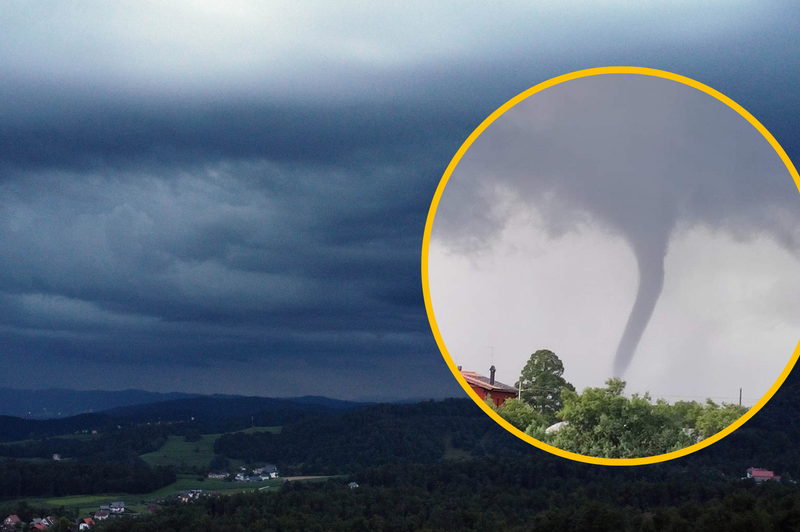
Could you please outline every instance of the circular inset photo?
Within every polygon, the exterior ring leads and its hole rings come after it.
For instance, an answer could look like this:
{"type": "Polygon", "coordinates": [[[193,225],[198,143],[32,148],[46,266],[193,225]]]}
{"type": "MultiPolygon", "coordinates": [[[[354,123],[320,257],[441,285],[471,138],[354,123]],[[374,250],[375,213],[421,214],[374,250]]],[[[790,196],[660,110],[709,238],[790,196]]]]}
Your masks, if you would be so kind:
{"type": "Polygon", "coordinates": [[[614,66],[577,72],[542,83],[513,98],[485,120],[462,145],[444,174],[430,208],[422,251],[422,281],[428,317],[442,354],[462,387],[498,424],[535,446],[573,460],[608,465],[637,465],[677,458],[716,442],[746,422],[771,398],[796,363],[800,333],[800,177],[780,145],[752,115],[721,93],[690,79],[658,70],[614,66]]]}

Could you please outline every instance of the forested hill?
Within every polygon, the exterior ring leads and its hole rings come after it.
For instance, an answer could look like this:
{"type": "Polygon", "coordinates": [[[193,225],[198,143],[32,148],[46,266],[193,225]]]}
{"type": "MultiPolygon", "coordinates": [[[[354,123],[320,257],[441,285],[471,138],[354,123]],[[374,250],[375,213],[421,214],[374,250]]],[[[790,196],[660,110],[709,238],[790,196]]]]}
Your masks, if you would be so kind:
{"type": "Polygon", "coordinates": [[[108,391],[94,390],[85,391],[61,389],[27,390],[0,388],[0,416],[9,416],[33,419],[43,419],[64,418],[86,413],[96,413],[118,407],[181,399],[198,396],[198,394],[174,393],[160,393],[137,390],[108,391]]]}
{"type": "Polygon", "coordinates": [[[363,403],[340,401],[325,398],[305,397],[296,399],[282,399],[217,395],[189,398],[116,408],[105,412],[79,415],[61,419],[37,420],[8,416],[0,416],[0,442],[5,442],[33,438],[49,437],[94,430],[102,431],[120,427],[151,423],[193,422],[203,433],[217,433],[239,430],[253,425],[262,426],[277,426],[310,416],[323,416],[334,415],[368,405],[363,403]]]}
{"type": "MultiPolygon", "coordinates": [[[[464,399],[406,405],[380,405],[352,411],[339,416],[301,419],[285,424],[280,434],[227,434],[216,441],[215,452],[228,458],[278,463],[285,471],[312,474],[350,473],[386,463],[431,463],[449,457],[519,454],[539,457],[543,463],[560,459],[539,451],[506,432],[485,415],[472,401],[464,399]]],[[[769,404],[744,426],[718,443],[685,457],[668,462],[663,466],[681,470],[708,469],[733,477],[742,476],[748,467],[764,467],[790,477],[800,475],[800,381],[795,373],[785,384],[769,404]]]]}
{"type": "Polygon", "coordinates": [[[312,415],[331,415],[366,406],[368,404],[321,398],[306,397],[295,399],[214,395],[112,409],[105,413],[115,418],[120,418],[133,423],[186,421],[191,420],[202,425],[206,432],[215,433],[239,430],[254,424],[258,426],[277,426],[312,415]]]}
{"type": "Polygon", "coordinates": [[[5,442],[26,439],[32,436],[69,434],[77,432],[96,430],[108,426],[113,420],[106,414],[83,414],[63,419],[41,420],[33,420],[10,416],[0,416],[0,442],[5,442]]]}
{"type": "Polygon", "coordinates": [[[389,463],[431,463],[447,458],[463,458],[497,453],[518,452],[529,452],[531,447],[500,427],[469,399],[449,399],[402,405],[383,404],[355,410],[338,416],[300,419],[285,425],[280,433],[226,434],[217,439],[214,450],[217,454],[250,462],[266,461],[278,464],[284,473],[313,474],[353,473],[377,465],[389,463]]]}

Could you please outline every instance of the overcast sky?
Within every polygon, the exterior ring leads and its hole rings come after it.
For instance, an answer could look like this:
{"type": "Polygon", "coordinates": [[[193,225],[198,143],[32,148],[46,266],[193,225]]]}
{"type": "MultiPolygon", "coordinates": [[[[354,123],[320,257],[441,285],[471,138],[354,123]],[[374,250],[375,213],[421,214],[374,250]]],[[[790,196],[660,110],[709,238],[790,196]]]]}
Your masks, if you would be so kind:
{"type": "Polygon", "coordinates": [[[627,378],[629,389],[668,398],[709,397],[735,401],[742,386],[751,405],[770,388],[788,362],[800,336],[800,283],[797,279],[800,253],[800,195],[787,167],[766,139],[743,117],[708,94],[670,79],[631,74],[608,74],[567,81],[526,98],[490,125],[465,153],[446,186],[434,222],[430,264],[431,302],[448,351],[464,366],[481,369],[493,362],[500,370],[497,376],[513,384],[532,351],[549,348],[565,361],[565,377],[579,387],[600,386],[611,376],[627,378]]]}
{"type": "MultiPolygon", "coordinates": [[[[278,396],[316,394],[342,398],[464,395],[447,369],[430,332],[421,294],[420,251],[427,210],[446,165],[472,130],[503,102],[541,81],[582,68],[623,64],[659,68],[690,76],[727,94],[753,113],[796,159],[798,106],[797,19],[788,3],[765,8],[758,2],[677,2],[652,8],[610,0],[587,10],[582,3],[522,3],[488,8],[479,3],[429,3],[176,2],[10,2],[0,5],[0,329],[0,373],[8,386],[236,393],[278,396]]],[[[627,249],[624,240],[603,233],[581,232],[580,249],[590,241],[602,252],[627,249]]],[[[732,257],[743,250],[722,231],[712,241],[732,257]]],[[[686,231],[687,255],[696,237],[705,246],[710,236],[686,231]]],[[[547,244],[570,254],[570,234],[547,244]]],[[[766,252],[777,255],[787,248],[765,237],[766,252]]],[[[615,302],[623,316],[635,286],[615,302]]],[[[606,333],[612,348],[620,327],[615,320],[606,333]]],[[[620,256],[619,268],[635,272],[635,264],[620,256]]],[[[668,279],[658,309],[669,303],[668,279]]]]}

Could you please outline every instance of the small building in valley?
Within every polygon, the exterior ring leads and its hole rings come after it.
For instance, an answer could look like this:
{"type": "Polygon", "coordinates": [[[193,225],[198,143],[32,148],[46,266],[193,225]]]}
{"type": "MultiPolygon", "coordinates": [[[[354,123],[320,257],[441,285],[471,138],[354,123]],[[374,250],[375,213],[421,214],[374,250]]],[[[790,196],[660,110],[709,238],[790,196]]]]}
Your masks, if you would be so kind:
{"type": "Polygon", "coordinates": [[[752,478],[758,483],[772,480],[776,481],[780,481],[781,476],[776,476],[773,472],[765,469],[757,468],[748,468],[746,471],[746,478],[752,478]]]}

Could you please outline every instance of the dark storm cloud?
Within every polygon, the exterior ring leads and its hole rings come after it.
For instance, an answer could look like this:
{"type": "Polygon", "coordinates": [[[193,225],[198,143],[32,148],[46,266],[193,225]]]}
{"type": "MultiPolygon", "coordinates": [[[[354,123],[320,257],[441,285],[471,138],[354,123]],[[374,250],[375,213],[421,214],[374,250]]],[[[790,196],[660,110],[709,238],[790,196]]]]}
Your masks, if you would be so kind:
{"type": "MultiPolygon", "coordinates": [[[[332,383],[346,381],[354,368],[372,368],[372,396],[390,382],[406,396],[452,385],[430,334],[423,306],[419,276],[419,256],[426,213],[438,181],[451,157],[475,126],[503,102],[533,84],[571,70],[621,61],[690,70],[739,90],[759,67],[741,66],[740,60],[723,60],[692,31],[680,28],[684,15],[617,10],[565,17],[536,5],[522,18],[495,11],[491,18],[454,2],[433,13],[399,3],[364,16],[365,5],[337,5],[335,13],[315,5],[291,7],[237,2],[233,5],[131,4],[113,10],[91,2],[80,9],[52,3],[37,13],[7,4],[3,6],[0,69],[0,333],[5,351],[0,357],[0,371],[14,371],[25,360],[87,368],[102,361],[150,367],[224,367],[225,361],[325,368],[332,383]],[[618,18],[646,23],[629,36],[640,47],[621,44],[599,47],[611,30],[603,23],[618,18]],[[574,31],[553,30],[555,20],[575,23],[574,31]],[[430,380],[421,375],[426,369],[442,378],[430,380]]],[[[704,6],[692,14],[716,12],[715,26],[703,31],[735,51],[753,49],[737,28],[769,24],[745,9],[704,6]]],[[[125,386],[127,378],[111,375],[108,386],[125,386]]],[[[774,69],[773,79],[796,79],[783,69],[774,69]]],[[[36,375],[37,362],[27,362],[26,376],[36,375]]],[[[770,55],[789,53],[774,43],[770,55]]],[[[230,380],[220,392],[238,390],[230,380]]],[[[279,393],[298,393],[289,385],[279,393]]]]}

